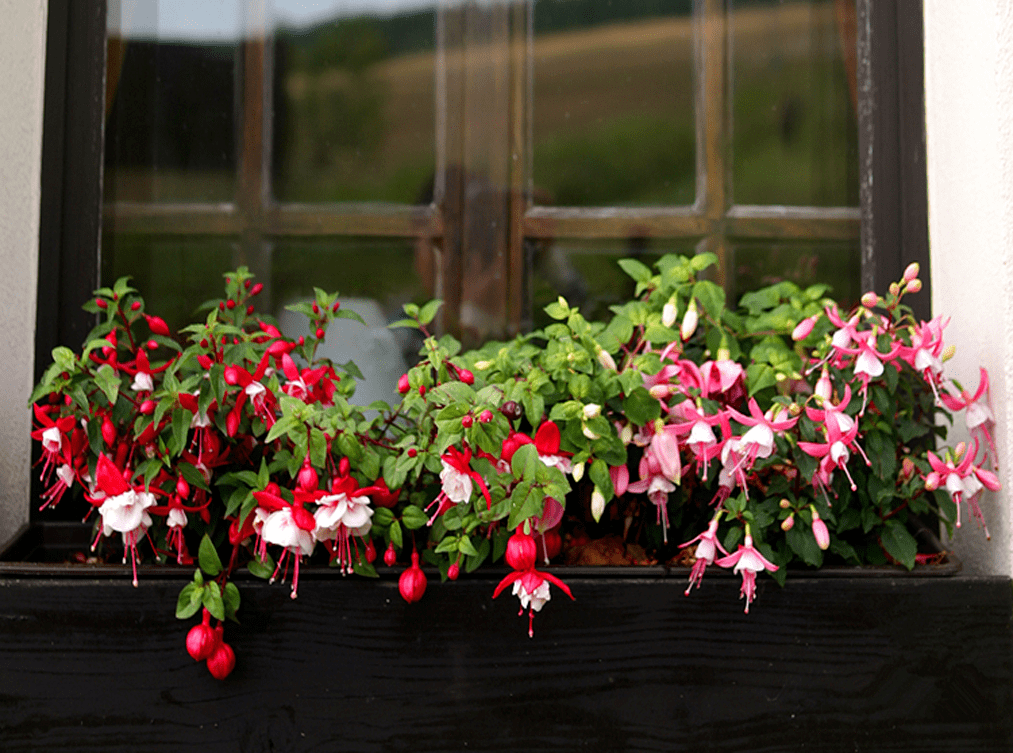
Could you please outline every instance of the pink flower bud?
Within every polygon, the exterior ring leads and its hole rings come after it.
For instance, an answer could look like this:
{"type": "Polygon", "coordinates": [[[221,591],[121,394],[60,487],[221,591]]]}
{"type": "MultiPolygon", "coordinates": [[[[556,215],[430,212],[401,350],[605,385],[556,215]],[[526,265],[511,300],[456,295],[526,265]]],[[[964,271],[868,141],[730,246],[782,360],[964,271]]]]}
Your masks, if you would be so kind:
{"type": "Polygon", "coordinates": [[[195,661],[202,661],[208,659],[217,647],[218,637],[214,630],[210,626],[210,614],[207,609],[203,609],[203,622],[191,628],[186,639],[186,647],[188,652],[195,661]]]}
{"type": "Polygon", "coordinates": [[[153,333],[158,335],[169,336],[170,332],[168,327],[164,320],[159,317],[146,314],[143,314],[148,324],[149,328],[153,333]]]}
{"type": "Polygon", "coordinates": [[[782,530],[786,532],[792,529],[794,525],[794,515],[792,512],[786,519],[781,522],[780,526],[782,530]]]}
{"type": "Polygon", "coordinates": [[[898,295],[900,290],[899,283],[894,282],[889,285],[889,293],[894,296],[898,295]]]}
{"type": "Polygon", "coordinates": [[[617,371],[617,366],[612,356],[608,352],[603,349],[599,349],[597,353],[597,359],[602,366],[604,368],[611,371],[617,371]]]}
{"type": "Polygon", "coordinates": [[[537,557],[537,547],[532,536],[524,533],[519,527],[516,532],[511,536],[507,543],[505,558],[508,564],[516,570],[527,570],[533,568],[537,557]]]}
{"type": "Polygon", "coordinates": [[[934,491],[939,487],[940,481],[939,473],[931,472],[925,477],[924,483],[926,491],[934,491]]]}
{"type": "Polygon", "coordinates": [[[259,295],[263,289],[263,283],[256,283],[250,290],[250,294],[253,296],[259,295]]]}
{"type": "Polygon", "coordinates": [[[223,640],[217,647],[213,654],[207,660],[207,667],[212,676],[219,680],[224,680],[234,669],[236,661],[233,649],[226,643],[223,640]]]}
{"type": "Polygon", "coordinates": [[[879,297],[874,291],[868,291],[861,298],[861,304],[867,308],[873,308],[879,303],[879,297]]]}
{"type": "Polygon", "coordinates": [[[487,409],[481,412],[478,417],[479,422],[485,424],[491,422],[493,418],[493,414],[491,410],[487,409]]]}
{"type": "Polygon", "coordinates": [[[916,293],[921,291],[922,287],[922,283],[920,279],[916,278],[909,282],[907,286],[907,291],[912,293],[916,293]]]}
{"type": "Polygon", "coordinates": [[[139,411],[142,415],[151,415],[154,411],[157,405],[156,401],[149,399],[147,399],[140,404],[139,411]]]}
{"type": "Polygon", "coordinates": [[[653,397],[660,400],[664,400],[672,393],[673,389],[669,384],[658,384],[653,386],[649,390],[649,394],[653,397]]]}
{"type": "Polygon", "coordinates": [[[473,424],[473,417],[469,414],[465,414],[461,420],[461,424],[463,428],[470,428],[473,424]]]}
{"type": "Polygon", "coordinates": [[[96,305],[99,309],[106,310],[108,306],[107,302],[103,298],[98,298],[94,301],[96,305]]]}
{"type": "Polygon", "coordinates": [[[812,531],[819,549],[826,551],[829,547],[830,542],[829,533],[826,524],[819,517],[817,512],[813,508],[812,513],[813,518],[812,523],[812,531]]]}
{"type": "Polygon", "coordinates": [[[177,495],[182,499],[188,499],[190,494],[190,487],[186,480],[181,475],[177,480],[176,489],[177,495]]]}
{"type": "Polygon", "coordinates": [[[389,567],[395,566],[397,559],[397,554],[393,542],[391,542],[385,551],[384,556],[384,563],[389,567]]]}
{"type": "Polygon", "coordinates": [[[796,325],[791,336],[793,341],[799,342],[807,338],[813,329],[818,316],[813,316],[803,320],[796,325]]]}
{"type": "Polygon", "coordinates": [[[459,380],[468,385],[472,385],[474,382],[474,377],[473,373],[469,370],[465,369],[458,369],[457,371],[459,380]]]}
{"type": "Polygon", "coordinates": [[[903,276],[903,280],[909,283],[917,277],[920,271],[920,266],[918,262],[913,262],[906,267],[903,276]]]}
{"type": "Polygon", "coordinates": [[[411,603],[419,601],[422,597],[426,588],[427,580],[425,575],[419,566],[419,556],[417,551],[413,551],[411,558],[411,566],[402,573],[399,579],[399,591],[406,602],[411,603]]]}
{"type": "Polygon", "coordinates": [[[824,400],[829,400],[832,394],[832,385],[827,368],[824,367],[822,371],[821,376],[816,385],[815,390],[815,394],[824,400]]]}
{"type": "Polygon", "coordinates": [[[398,392],[401,394],[406,394],[410,389],[410,383],[409,378],[407,373],[400,375],[398,382],[398,392]]]}
{"type": "Polygon", "coordinates": [[[298,474],[297,481],[298,489],[305,492],[311,492],[316,490],[318,486],[318,478],[317,474],[312,466],[309,462],[304,462],[298,474]]]}
{"type": "Polygon", "coordinates": [[[460,569],[459,565],[456,561],[448,566],[447,577],[450,580],[455,581],[459,578],[460,569]]]}
{"type": "Polygon", "coordinates": [[[791,507],[791,502],[786,498],[782,498],[779,503],[780,509],[787,509],[791,507]]]}

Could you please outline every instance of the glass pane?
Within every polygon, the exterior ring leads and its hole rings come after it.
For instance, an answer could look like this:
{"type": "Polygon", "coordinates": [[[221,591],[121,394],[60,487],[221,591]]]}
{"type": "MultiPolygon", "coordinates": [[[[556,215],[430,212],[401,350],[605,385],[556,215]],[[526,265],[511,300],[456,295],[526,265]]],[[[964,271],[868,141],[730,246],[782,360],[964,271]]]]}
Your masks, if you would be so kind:
{"type": "Polygon", "coordinates": [[[644,0],[581,0],[538,0],[534,3],[533,116],[533,187],[536,203],[575,206],[636,205],[689,205],[695,200],[695,137],[693,73],[694,42],[690,0],[661,3],[644,0]]]}
{"type": "Polygon", "coordinates": [[[236,75],[242,12],[237,2],[202,5],[198,1],[110,0],[108,8],[108,49],[104,189],[107,201],[229,201],[235,195],[236,155],[236,75]]]}
{"type": "Polygon", "coordinates": [[[804,287],[819,283],[831,285],[828,294],[846,307],[857,304],[862,293],[860,289],[861,259],[858,243],[825,243],[794,245],[784,244],[744,244],[733,248],[729,283],[736,301],[744,293],[757,288],[787,280],[804,287]]]}
{"type": "Polygon", "coordinates": [[[340,363],[353,360],[366,378],[358,381],[355,402],[364,406],[377,399],[390,401],[396,393],[397,380],[417,359],[423,340],[415,329],[388,329],[387,324],[404,317],[402,305],[409,302],[422,303],[433,298],[432,249],[428,242],[402,239],[347,238],[309,241],[277,242],[272,254],[271,292],[275,315],[283,332],[293,337],[309,332],[305,317],[286,310],[285,305],[312,298],[314,285],[330,293],[339,292],[342,307],[356,312],[366,320],[367,326],[348,320],[334,321],[318,353],[340,363]]]}
{"type": "Polygon", "coordinates": [[[859,201],[859,176],[855,78],[855,0],[792,2],[735,0],[730,20],[732,55],[732,192],[735,203],[828,206],[857,206],[859,201]]]}
{"type": "Polygon", "coordinates": [[[145,299],[147,312],[163,317],[173,332],[196,321],[197,309],[205,300],[223,297],[224,285],[223,274],[231,269],[237,244],[231,239],[189,238],[107,234],[103,236],[102,261],[102,285],[110,285],[121,276],[131,276],[133,285],[145,299]]]}
{"type": "Polygon", "coordinates": [[[431,200],[435,143],[434,85],[435,1],[427,7],[415,0],[372,0],[319,2],[311,4],[274,0],[276,22],[273,179],[275,196],[282,201],[305,202],[372,201],[427,203],[431,200]]]}
{"type": "Polygon", "coordinates": [[[688,241],[660,239],[620,239],[598,240],[557,239],[551,240],[529,240],[529,253],[533,260],[532,282],[533,326],[540,329],[553,321],[543,309],[562,295],[571,306],[579,306],[582,314],[589,319],[605,321],[611,318],[610,306],[624,303],[633,298],[636,283],[618,266],[619,259],[634,258],[651,267],[663,254],[676,253],[691,256],[694,252],[694,244],[688,241]]]}

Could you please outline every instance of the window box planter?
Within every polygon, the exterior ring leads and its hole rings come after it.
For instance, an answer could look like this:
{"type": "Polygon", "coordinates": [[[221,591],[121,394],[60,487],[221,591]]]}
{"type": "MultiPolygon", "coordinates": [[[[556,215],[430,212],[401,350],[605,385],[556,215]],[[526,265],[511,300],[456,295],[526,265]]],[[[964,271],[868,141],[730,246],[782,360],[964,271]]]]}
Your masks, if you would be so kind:
{"type": "MultiPolygon", "coordinates": [[[[538,617],[535,639],[528,638],[514,599],[490,599],[500,570],[433,588],[420,603],[407,605],[398,595],[396,578],[381,567],[381,582],[337,576],[333,570],[305,568],[298,601],[290,600],[288,587],[243,582],[242,624],[229,629],[240,660],[227,682],[217,682],[185,653],[180,624],[164,606],[174,599],[188,570],[142,570],[139,589],[130,586],[129,567],[10,563],[0,564],[0,672],[5,700],[0,709],[5,751],[72,750],[176,751],[199,745],[217,751],[280,750],[833,750],[1007,750],[1013,735],[1012,591],[1009,578],[954,574],[951,566],[793,573],[782,590],[769,578],[758,579],[759,598],[747,616],[737,600],[738,578],[710,572],[701,589],[685,598],[686,571],[656,569],[586,570],[565,576],[578,600],[558,599],[538,617]]],[[[35,528],[7,553],[11,556],[42,541],[35,528]]],[[[46,542],[63,534],[52,525],[46,542]]]]}

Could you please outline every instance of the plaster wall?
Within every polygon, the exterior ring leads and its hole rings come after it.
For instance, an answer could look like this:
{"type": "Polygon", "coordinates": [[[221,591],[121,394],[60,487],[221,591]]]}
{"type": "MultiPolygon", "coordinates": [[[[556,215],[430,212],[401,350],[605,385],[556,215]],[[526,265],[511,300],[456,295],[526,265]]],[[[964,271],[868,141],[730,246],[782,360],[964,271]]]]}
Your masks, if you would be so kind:
{"type": "Polygon", "coordinates": [[[0,371],[0,543],[4,542],[27,520],[30,464],[30,415],[25,406],[32,388],[38,259],[43,93],[47,3],[43,0],[0,0],[0,16],[4,21],[0,34],[0,103],[0,134],[0,249],[0,345],[4,366],[0,371]]]}
{"type": "MultiPolygon", "coordinates": [[[[924,7],[928,193],[932,272],[933,311],[952,317],[945,339],[957,347],[955,358],[946,364],[946,373],[972,392],[977,388],[979,364],[989,369],[1003,492],[986,495],[982,506],[993,538],[989,542],[964,509],[964,524],[952,544],[971,573],[1013,574],[1013,517],[1009,509],[1013,494],[1013,436],[1009,420],[1013,417],[1013,180],[1013,4],[1004,1],[957,3],[947,0],[926,0],[924,7]]],[[[962,419],[958,419],[959,432],[950,434],[967,437],[962,419]]]]}

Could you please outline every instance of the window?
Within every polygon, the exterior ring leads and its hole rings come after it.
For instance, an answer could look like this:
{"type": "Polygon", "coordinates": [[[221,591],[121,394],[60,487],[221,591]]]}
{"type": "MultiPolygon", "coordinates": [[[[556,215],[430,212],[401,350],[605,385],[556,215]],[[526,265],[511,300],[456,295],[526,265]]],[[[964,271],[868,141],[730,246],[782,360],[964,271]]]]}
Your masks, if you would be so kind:
{"type": "Polygon", "coordinates": [[[686,0],[682,1],[516,0],[512,2],[319,2],[316,17],[298,16],[286,0],[222,3],[220,13],[200,15],[201,3],[183,3],[189,27],[157,0],[111,0],[93,5],[51,0],[44,173],[43,268],[61,268],[58,307],[39,309],[37,369],[56,343],[79,344],[88,325],[78,309],[100,279],[131,272],[158,311],[190,315],[189,306],[217,291],[220,271],[246,263],[265,281],[272,311],[315,284],[373,301],[378,326],[409,298],[444,298],[443,327],[472,341],[522,330],[557,293],[604,309],[615,295],[612,258],[711,249],[722,259],[722,283],[733,293],[791,269],[803,283],[815,279],[802,262],[813,265],[846,296],[899,276],[903,261],[927,262],[921,69],[921,7],[862,0],[686,0]]]}

